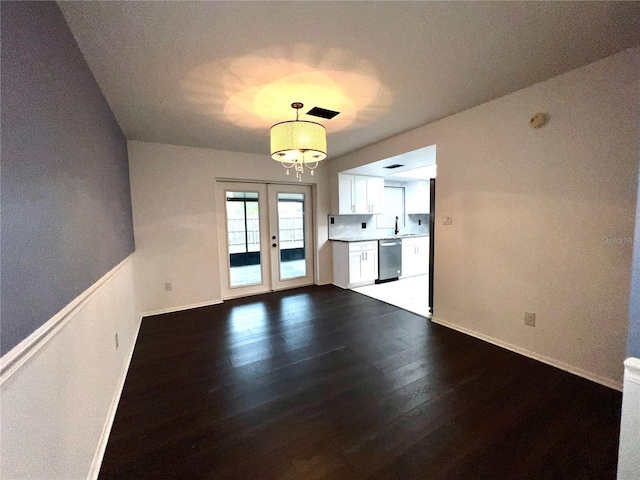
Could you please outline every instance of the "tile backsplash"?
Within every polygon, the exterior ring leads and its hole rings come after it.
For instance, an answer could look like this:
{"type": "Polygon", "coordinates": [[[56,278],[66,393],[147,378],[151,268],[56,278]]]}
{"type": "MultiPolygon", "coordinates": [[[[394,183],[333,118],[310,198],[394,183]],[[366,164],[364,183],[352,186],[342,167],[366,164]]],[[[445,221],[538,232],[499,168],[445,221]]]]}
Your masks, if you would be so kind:
{"type": "MultiPolygon", "coordinates": [[[[391,235],[395,232],[393,228],[382,228],[378,229],[376,225],[376,215],[368,215],[329,215],[328,227],[329,229],[328,235],[330,239],[355,238],[372,239],[391,235]],[[362,228],[364,224],[367,228],[362,228]]],[[[430,214],[412,214],[405,217],[405,226],[400,228],[400,234],[429,234],[429,222],[430,214]]]]}

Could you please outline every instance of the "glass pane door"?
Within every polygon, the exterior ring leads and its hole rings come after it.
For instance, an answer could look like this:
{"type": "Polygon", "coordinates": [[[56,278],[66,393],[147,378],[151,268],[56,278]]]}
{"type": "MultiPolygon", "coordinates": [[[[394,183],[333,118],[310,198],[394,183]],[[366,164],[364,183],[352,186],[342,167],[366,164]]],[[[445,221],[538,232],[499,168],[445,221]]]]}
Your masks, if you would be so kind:
{"type": "Polygon", "coordinates": [[[281,185],[269,184],[269,192],[271,244],[271,258],[272,286],[274,290],[312,284],[314,280],[313,275],[314,247],[311,224],[311,187],[295,185],[281,185]]]}
{"type": "Polygon", "coordinates": [[[306,276],[306,266],[304,220],[304,194],[294,193],[277,193],[278,199],[278,223],[280,243],[280,280],[284,280],[294,278],[306,276]]]}
{"type": "Polygon", "coordinates": [[[238,297],[282,289],[314,284],[314,247],[311,207],[311,190],[310,186],[228,182],[220,181],[217,188],[216,199],[217,204],[221,291],[223,299],[238,297]]]}
{"type": "Polygon", "coordinates": [[[227,235],[229,261],[230,287],[244,286],[262,283],[261,255],[260,249],[259,206],[257,192],[242,192],[226,191],[227,235]]]}
{"type": "Polygon", "coordinates": [[[253,184],[221,182],[218,189],[219,214],[224,221],[219,230],[219,240],[221,259],[221,287],[223,298],[229,298],[266,292],[272,290],[269,276],[268,215],[268,201],[266,184],[253,184]]]}

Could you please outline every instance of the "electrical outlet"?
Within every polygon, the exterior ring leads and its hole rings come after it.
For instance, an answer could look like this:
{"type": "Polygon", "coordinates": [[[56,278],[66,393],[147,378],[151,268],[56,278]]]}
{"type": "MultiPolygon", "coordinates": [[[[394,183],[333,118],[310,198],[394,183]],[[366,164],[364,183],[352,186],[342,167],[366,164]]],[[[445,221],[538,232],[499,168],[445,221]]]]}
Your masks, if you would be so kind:
{"type": "Polygon", "coordinates": [[[452,225],[452,215],[448,214],[446,215],[444,215],[443,225],[452,225]]]}
{"type": "Polygon", "coordinates": [[[525,312],[524,315],[524,325],[527,326],[535,327],[536,316],[535,313],[525,312]]]}
{"type": "Polygon", "coordinates": [[[115,349],[118,349],[119,347],[119,341],[118,334],[116,331],[115,336],[115,349]]]}
{"type": "Polygon", "coordinates": [[[165,282],[165,291],[172,291],[172,283],[170,282],[165,282]]]}

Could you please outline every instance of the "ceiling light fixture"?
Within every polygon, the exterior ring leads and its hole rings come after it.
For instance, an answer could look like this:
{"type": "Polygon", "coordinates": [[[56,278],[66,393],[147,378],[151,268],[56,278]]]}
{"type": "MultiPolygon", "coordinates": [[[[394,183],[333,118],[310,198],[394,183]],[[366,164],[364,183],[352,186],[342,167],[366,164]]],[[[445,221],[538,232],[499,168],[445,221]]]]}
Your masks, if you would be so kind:
{"type": "Polygon", "coordinates": [[[272,126],[270,131],[271,155],[273,159],[280,162],[286,170],[287,176],[291,168],[295,169],[297,179],[301,182],[305,165],[314,176],[314,170],[318,165],[320,161],[325,159],[327,154],[326,131],[325,127],[318,123],[299,119],[299,111],[304,105],[299,102],[294,102],[290,106],[296,110],[296,120],[280,122],[272,126]]]}

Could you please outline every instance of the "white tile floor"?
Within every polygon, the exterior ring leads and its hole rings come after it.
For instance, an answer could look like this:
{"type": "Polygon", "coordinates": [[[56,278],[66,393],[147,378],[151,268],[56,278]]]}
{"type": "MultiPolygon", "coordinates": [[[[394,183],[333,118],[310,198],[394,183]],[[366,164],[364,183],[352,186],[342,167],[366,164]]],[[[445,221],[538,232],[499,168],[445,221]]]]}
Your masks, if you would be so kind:
{"type": "Polygon", "coordinates": [[[354,291],[410,311],[419,315],[430,317],[428,305],[428,275],[420,275],[396,281],[364,286],[353,289],[354,291]]]}

